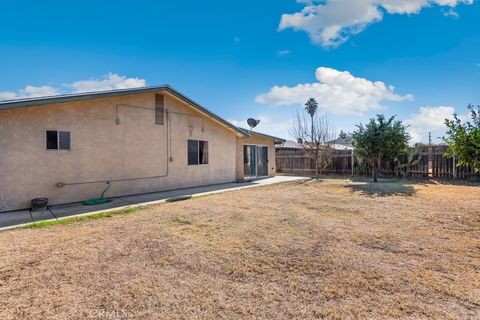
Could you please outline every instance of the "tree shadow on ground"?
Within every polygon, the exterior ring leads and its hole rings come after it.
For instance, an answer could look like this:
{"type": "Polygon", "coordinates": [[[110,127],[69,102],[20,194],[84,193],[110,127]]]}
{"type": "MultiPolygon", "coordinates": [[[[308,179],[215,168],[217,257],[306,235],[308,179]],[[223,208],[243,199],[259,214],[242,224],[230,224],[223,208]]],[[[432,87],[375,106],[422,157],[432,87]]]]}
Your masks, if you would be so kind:
{"type": "Polygon", "coordinates": [[[414,183],[406,180],[394,179],[379,179],[379,182],[375,183],[373,181],[369,181],[365,179],[354,178],[351,183],[346,184],[345,187],[350,189],[354,192],[369,196],[378,196],[382,197],[393,196],[412,196],[416,194],[414,183]]]}
{"type": "Polygon", "coordinates": [[[318,179],[311,177],[305,177],[304,179],[298,180],[289,183],[296,185],[302,185],[312,183],[319,182],[323,182],[323,180],[322,179],[318,179]]]}

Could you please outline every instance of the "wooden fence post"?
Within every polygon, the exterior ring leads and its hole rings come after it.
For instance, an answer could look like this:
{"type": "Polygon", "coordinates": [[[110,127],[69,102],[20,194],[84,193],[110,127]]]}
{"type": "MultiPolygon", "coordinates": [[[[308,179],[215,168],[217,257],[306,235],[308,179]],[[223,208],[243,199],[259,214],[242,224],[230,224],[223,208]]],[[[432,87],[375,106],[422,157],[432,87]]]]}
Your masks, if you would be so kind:
{"type": "Polygon", "coordinates": [[[428,150],[428,177],[433,177],[433,148],[429,147],[428,150]]]}
{"type": "Polygon", "coordinates": [[[354,149],[352,149],[351,152],[351,173],[353,177],[354,175],[354,149]]]}
{"type": "Polygon", "coordinates": [[[433,177],[433,148],[428,148],[428,176],[429,178],[433,177]]]}
{"type": "Polygon", "coordinates": [[[456,179],[457,178],[457,174],[456,159],[457,158],[453,157],[453,167],[452,169],[453,179],[456,179]]]}

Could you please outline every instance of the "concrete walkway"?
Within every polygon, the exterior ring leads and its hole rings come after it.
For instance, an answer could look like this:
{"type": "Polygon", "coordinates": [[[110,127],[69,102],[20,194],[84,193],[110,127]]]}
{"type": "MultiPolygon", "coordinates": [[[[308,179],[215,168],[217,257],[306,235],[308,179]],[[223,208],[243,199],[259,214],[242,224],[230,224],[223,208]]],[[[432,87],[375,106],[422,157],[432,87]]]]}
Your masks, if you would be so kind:
{"type": "Polygon", "coordinates": [[[304,177],[281,176],[267,178],[245,183],[228,183],[159,192],[144,194],[111,198],[112,201],[106,204],[90,206],[85,206],[81,203],[73,203],[61,205],[48,206],[49,210],[33,212],[29,210],[22,210],[0,213],[0,231],[28,225],[35,222],[55,220],[70,217],[99,213],[107,211],[124,209],[172,201],[180,197],[190,198],[229,191],[287,182],[304,180],[304,177]]]}

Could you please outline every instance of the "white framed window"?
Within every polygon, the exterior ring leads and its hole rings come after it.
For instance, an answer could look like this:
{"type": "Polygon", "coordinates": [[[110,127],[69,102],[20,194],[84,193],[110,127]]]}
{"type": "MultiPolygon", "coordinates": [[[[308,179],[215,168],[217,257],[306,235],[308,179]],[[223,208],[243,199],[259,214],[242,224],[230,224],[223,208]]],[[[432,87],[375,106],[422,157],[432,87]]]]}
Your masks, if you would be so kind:
{"type": "Polygon", "coordinates": [[[70,150],[71,148],[71,133],[69,132],[63,131],[47,130],[46,133],[46,149],[49,150],[70,150]]]}
{"type": "Polygon", "coordinates": [[[208,141],[196,140],[188,140],[187,144],[188,152],[188,165],[201,165],[208,164],[209,159],[208,154],[208,141]]]}

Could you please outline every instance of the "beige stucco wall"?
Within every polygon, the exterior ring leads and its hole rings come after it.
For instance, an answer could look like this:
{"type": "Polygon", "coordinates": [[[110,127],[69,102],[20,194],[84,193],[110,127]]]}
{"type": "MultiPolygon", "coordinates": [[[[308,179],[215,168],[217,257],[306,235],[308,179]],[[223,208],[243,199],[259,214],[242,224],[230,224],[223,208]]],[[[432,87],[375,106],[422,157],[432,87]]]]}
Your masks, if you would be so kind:
{"type": "Polygon", "coordinates": [[[165,175],[168,167],[168,176],[160,178],[113,182],[106,196],[118,196],[234,181],[238,175],[235,156],[238,146],[236,133],[215,121],[204,116],[178,99],[165,93],[165,108],[169,109],[170,131],[170,155],[172,161],[167,160],[166,125],[155,125],[154,118],[155,95],[149,93],[120,97],[81,101],[68,103],[0,111],[0,211],[4,211],[30,207],[30,199],[38,197],[49,197],[49,205],[79,201],[100,196],[106,183],[90,183],[57,187],[57,182],[69,183],[136,178],[165,175]],[[187,142],[189,138],[209,141],[209,165],[187,166],[187,142]],[[45,150],[45,130],[71,131],[71,150],[45,150]],[[118,106],[120,125],[115,122],[117,104],[128,104],[151,108],[150,110],[118,106]]]}
{"type": "Polygon", "coordinates": [[[238,180],[244,177],[244,160],[243,153],[244,145],[257,145],[268,146],[268,172],[269,176],[275,176],[276,172],[275,155],[275,145],[274,140],[257,135],[253,131],[251,136],[247,138],[237,138],[236,159],[237,166],[236,167],[236,176],[238,180]]]}

